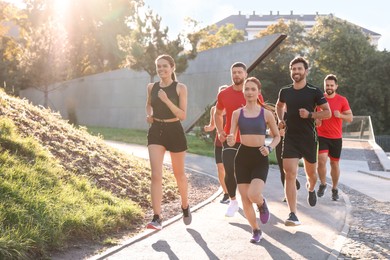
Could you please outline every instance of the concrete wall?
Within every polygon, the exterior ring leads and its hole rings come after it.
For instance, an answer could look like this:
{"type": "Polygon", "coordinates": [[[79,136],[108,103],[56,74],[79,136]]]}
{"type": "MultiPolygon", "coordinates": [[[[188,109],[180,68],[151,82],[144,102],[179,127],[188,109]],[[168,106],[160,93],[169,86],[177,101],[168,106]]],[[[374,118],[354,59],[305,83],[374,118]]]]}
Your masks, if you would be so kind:
{"type": "MultiPolygon", "coordinates": [[[[105,73],[98,74],[60,83],[50,86],[49,101],[49,106],[52,110],[57,111],[67,120],[74,113],[78,124],[88,126],[100,126],[117,128],[148,129],[145,120],[146,86],[150,80],[149,74],[143,72],[137,72],[126,69],[122,69],[105,73]]],[[[187,118],[182,124],[187,131],[205,111],[205,108],[215,100],[219,85],[231,84],[230,71],[231,64],[237,61],[242,61],[252,70],[262,59],[287,36],[276,34],[257,39],[205,51],[199,53],[195,60],[190,61],[187,70],[182,74],[178,76],[178,80],[188,86],[188,103],[187,118]]],[[[43,93],[36,89],[32,88],[20,92],[20,96],[26,98],[36,105],[42,105],[44,101],[43,93]]]]}

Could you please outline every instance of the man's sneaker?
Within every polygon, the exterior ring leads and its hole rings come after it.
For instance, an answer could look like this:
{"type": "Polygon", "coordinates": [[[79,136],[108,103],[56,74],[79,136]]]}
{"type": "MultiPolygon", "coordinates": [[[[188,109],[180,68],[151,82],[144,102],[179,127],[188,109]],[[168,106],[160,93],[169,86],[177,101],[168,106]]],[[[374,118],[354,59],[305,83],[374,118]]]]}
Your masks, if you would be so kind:
{"type": "Polygon", "coordinates": [[[258,206],[258,207],[261,223],[265,224],[269,221],[270,217],[270,214],[266,201],[265,197],[263,200],[263,204],[260,206],[258,206]]]}
{"type": "Polygon", "coordinates": [[[192,220],[192,215],[190,211],[190,207],[189,206],[185,209],[182,208],[183,214],[183,221],[185,225],[187,225],[191,224],[192,220]]]}
{"type": "Polygon", "coordinates": [[[332,189],[332,200],[335,201],[339,200],[338,189],[332,189]]]}
{"type": "Polygon", "coordinates": [[[300,188],[301,186],[299,181],[298,180],[297,178],[296,181],[296,189],[299,190],[300,190],[300,188]]]}
{"type": "Polygon", "coordinates": [[[229,198],[229,194],[225,193],[223,197],[220,201],[220,203],[227,204],[230,202],[229,198]]]}
{"type": "Polygon", "coordinates": [[[307,197],[308,203],[311,207],[314,207],[316,205],[317,199],[316,192],[314,191],[310,192],[309,190],[308,199],[307,197]]]}
{"type": "Polygon", "coordinates": [[[162,228],[162,220],[159,215],[155,214],[153,217],[152,221],[151,222],[147,224],[147,228],[150,229],[161,230],[162,228]]]}
{"type": "Polygon", "coordinates": [[[292,212],[289,214],[289,218],[285,221],[285,226],[296,226],[301,224],[298,219],[296,215],[294,215],[296,214],[292,212]]]}
{"type": "Polygon", "coordinates": [[[309,184],[307,181],[306,186],[307,190],[309,191],[308,194],[307,200],[309,205],[313,207],[316,205],[317,199],[316,193],[314,189],[311,193],[309,190],[309,184]]]}
{"type": "Polygon", "coordinates": [[[250,240],[251,243],[256,243],[260,242],[260,241],[262,238],[262,231],[257,229],[255,230],[253,230],[252,234],[252,238],[250,240]]]}
{"type": "Polygon", "coordinates": [[[225,214],[226,217],[233,217],[238,210],[239,208],[238,201],[236,200],[230,200],[230,202],[227,210],[225,214]]]}
{"type": "Polygon", "coordinates": [[[326,193],[327,188],[327,184],[321,184],[320,183],[319,188],[317,192],[317,196],[320,197],[324,196],[325,191],[326,193]]]}

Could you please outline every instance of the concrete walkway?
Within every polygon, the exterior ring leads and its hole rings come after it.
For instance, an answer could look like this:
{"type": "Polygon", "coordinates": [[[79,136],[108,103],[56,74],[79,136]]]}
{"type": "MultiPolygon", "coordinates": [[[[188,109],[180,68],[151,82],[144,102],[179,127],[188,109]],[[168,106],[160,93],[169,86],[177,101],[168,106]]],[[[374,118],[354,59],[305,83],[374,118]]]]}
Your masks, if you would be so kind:
{"type": "MultiPolygon", "coordinates": [[[[220,192],[208,200],[191,208],[193,213],[193,223],[186,227],[179,216],[164,222],[164,227],[162,231],[154,231],[148,230],[90,259],[225,259],[335,259],[338,255],[348,231],[348,225],[347,221],[351,208],[348,197],[340,190],[340,200],[335,202],[330,199],[330,188],[326,193],[324,197],[319,199],[315,207],[310,207],[307,203],[307,191],[303,187],[298,193],[298,217],[302,225],[295,227],[286,227],[283,222],[288,216],[289,211],[286,203],[281,201],[284,196],[277,167],[271,166],[264,195],[267,199],[271,214],[271,220],[265,225],[260,225],[263,232],[263,238],[259,244],[250,244],[251,229],[243,215],[242,208],[232,219],[224,216],[227,206],[219,203],[220,192]]],[[[390,197],[388,172],[378,174],[369,170],[367,161],[341,159],[341,183],[366,194],[374,199],[382,201],[389,201],[390,197]]],[[[189,154],[186,158],[186,167],[208,175],[216,177],[216,168],[213,158],[189,154]]],[[[108,143],[114,147],[127,153],[144,158],[148,158],[146,147],[113,142],[108,143]]],[[[300,174],[298,178],[303,185],[306,181],[305,176],[300,174]]],[[[359,150],[359,146],[354,143],[352,148],[359,150]]],[[[166,156],[167,164],[170,156],[166,156]]]]}

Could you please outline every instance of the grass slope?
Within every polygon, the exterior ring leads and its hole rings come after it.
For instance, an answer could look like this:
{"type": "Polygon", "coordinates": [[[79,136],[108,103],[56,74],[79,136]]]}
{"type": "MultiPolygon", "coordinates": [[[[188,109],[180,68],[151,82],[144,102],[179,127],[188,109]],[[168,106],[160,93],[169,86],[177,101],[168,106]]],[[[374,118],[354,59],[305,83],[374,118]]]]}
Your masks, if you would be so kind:
{"type": "MultiPolygon", "coordinates": [[[[149,196],[150,174],[148,162],[117,152],[108,146],[99,138],[88,134],[86,130],[73,127],[65,121],[57,114],[45,109],[33,106],[26,101],[6,95],[2,90],[0,92],[0,259],[28,259],[46,258],[49,250],[66,247],[66,242],[72,239],[95,239],[110,232],[124,228],[136,228],[145,208],[150,208],[149,196]]],[[[164,174],[164,201],[178,197],[173,176],[169,174],[164,174]]]]}

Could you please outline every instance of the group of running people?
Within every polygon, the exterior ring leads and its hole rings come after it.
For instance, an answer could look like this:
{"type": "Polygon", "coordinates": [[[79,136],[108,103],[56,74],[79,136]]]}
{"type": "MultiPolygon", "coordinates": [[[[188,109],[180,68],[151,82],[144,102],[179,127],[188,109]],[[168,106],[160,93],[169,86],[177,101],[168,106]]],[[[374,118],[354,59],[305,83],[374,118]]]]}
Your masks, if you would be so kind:
{"type": "MultiPolygon", "coordinates": [[[[332,200],[338,200],[337,184],[340,174],[338,163],[340,158],[342,143],[342,121],[352,122],[352,113],[346,98],[337,94],[337,79],[335,75],[328,75],[324,81],[325,94],[318,88],[305,81],[308,73],[308,62],[302,57],[296,57],[290,63],[290,75],[293,83],[280,90],[275,108],[265,104],[261,92],[261,82],[255,77],[248,77],[246,65],[239,61],[231,66],[232,85],[221,87],[218,92],[216,105],[211,108],[209,125],[204,127],[205,132],[216,129],[215,156],[219,179],[224,195],[220,203],[229,203],[226,213],[226,217],[232,217],[240,208],[235,194],[238,187],[244,212],[252,230],[252,237],[249,242],[256,243],[262,239],[262,233],[256,218],[254,203],[259,212],[259,217],[262,224],[266,224],[271,216],[263,193],[269,169],[268,155],[276,148],[285,194],[290,213],[285,222],[287,226],[300,225],[297,215],[297,194],[300,184],[297,178],[298,164],[302,157],[307,180],[308,202],[310,206],[316,206],[317,197],[322,197],[326,190],[326,160],[330,157],[332,184],[332,200]],[[272,140],[266,145],[266,129],[268,129],[272,140]],[[317,169],[321,183],[316,195],[317,169]],[[317,146],[319,136],[319,152],[317,146]]],[[[161,201],[162,197],[162,168],[165,151],[170,151],[173,172],[176,179],[180,195],[184,223],[189,226],[192,218],[187,196],[188,188],[187,180],[184,170],[184,159],[187,146],[185,135],[180,121],[186,119],[187,99],[187,86],[176,81],[174,60],[168,55],[161,55],[156,60],[156,68],[160,81],[148,84],[146,108],[147,122],[151,124],[148,133],[148,148],[152,173],[151,194],[154,217],[147,227],[154,229],[162,229],[161,201]]]]}

